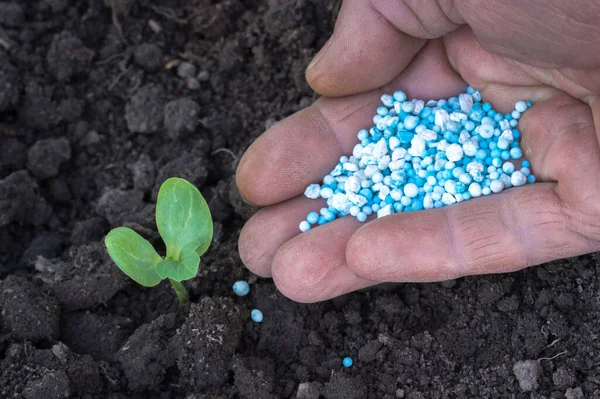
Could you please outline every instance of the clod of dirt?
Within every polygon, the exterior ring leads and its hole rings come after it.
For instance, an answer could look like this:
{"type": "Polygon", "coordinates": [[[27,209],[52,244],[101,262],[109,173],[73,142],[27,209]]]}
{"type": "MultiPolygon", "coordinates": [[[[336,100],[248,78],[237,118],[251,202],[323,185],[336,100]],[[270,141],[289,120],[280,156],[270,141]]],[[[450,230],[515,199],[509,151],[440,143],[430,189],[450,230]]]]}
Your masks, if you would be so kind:
{"type": "Polygon", "coordinates": [[[240,343],[243,319],[240,308],[229,298],[217,298],[205,297],[198,303],[192,303],[188,317],[172,340],[173,351],[178,354],[177,364],[180,374],[180,384],[189,387],[194,391],[200,391],[212,387],[217,387],[227,381],[230,368],[231,357],[236,351],[240,343]]]}
{"type": "Polygon", "coordinates": [[[128,16],[131,11],[137,0],[108,0],[107,3],[117,15],[124,16],[128,16]]]}
{"type": "Polygon", "coordinates": [[[96,206],[96,213],[104,218],[113,226],[121,225],[138,212],[142,210],[145,205],[143,198],[144,195],[142,191],[135,190],[109,189],[100,197],[96,206]]]}
{"type": "Polygon", "coordinates": [[[26,399],[61,399],[70,397],[71,393],[69,387],[69,380],[66,374],[62,371],[53,371],[46,374],[41,378],[36,380],[30,381],[25,388],[22,396],[26,399]]]}
{"type": "Polygon", "coordinates": [[[543,370],[539,362],[532,360],[527,360],[523,361],[518,361],[513,367],[513,372],[519,383],[520,389],[526,392],[537,390],[539,386],[538,380],[542,376],[543,370]]]}
{"type": "Polygon", "coordinates": [[[167,103],[164,110],[164,124],[167,130],[168,136],[173,139],[178,139],[184,134],[194,132],[199,122],[198,115],[200,112],[200,107],[196,102],[189,98],[181,98],[167,103]]]}
{"type": "Polygon", "coordinates": [[[244,10],[243,3],[237,0],[225,0],[215,4],[207,4],[202,6],[201,12],[197,12],[195,17],[191,20],[191,27],[193,31],[202,34],[207,40],[215,41],[229,32],[234,26],[239,16],[244,10]]]}
{"type": "Polygon", "coordinates": [[[167,314],[160,316],[150,323],[140,326],[129,338],[115,356],[120,363],[128,381],[128,388],[133,391],[139,391],[152,390],[163,381],[167,369],[175,363],[174,353],[169,346],[169,340],[173,334],[176,326],[176,314],[167,314]]]}
{"type": "Polygon", "coordinates": [[[144,192],[148,192],[152,187],[154,183],[156,175],[156,171],[155,166],[150,157],[146,154],[142,154],[139,158],[131,167],[133,174],[133,179],[134,187],[138,190],[144,192]]]}
{"type": "Polygon", "coordinates": [[[102,385],[102,379],[100,375],[100,368],[97,362],[89,355],[83,355],[69,361],[66,370],[68,376],[70,381],[70,386],[72,393],[84,394],[87,393],[94,394],[100,392],[102,385]]]}
{"type": "Polygon", "coordinates": [[[53,258],[59,255],[63,246],[63,239],[59,234],[52,232],[42,232],[35,237],[31,242],[29,246],[24,253],[21,259],[22,263],[29,264],[36,260],[38,256],[42,256],[46,258],[53,258]]]}
{"type": "Polygon", "coordinates": [[[552,378],[555,387],[559,389],[571,388],[577,383],[577,379],[574,373],[570,370],[564,367],[559,367],[556,372],[553,373],[552,378]]]}
{"type": "Polygon", "coordinates": [[[319,399],[320,391],[322,387],[320,383],[316,382],[303,382],[305,383],[300,383],[297,390],[296,399],[319,399]]]}
{"type": "Polygon", "coordinates": [[[268,9],[263,18],[267,32],[274,37],[280,37],[288,32],[292,32],[301,27],[305,21],[314,18],[313,13],[313,8],[308,0],[268,0],[268,9]]]}
{"type": "Polygon", "coordinates": [[[134,54],[134,59],[137,64],[148,72],[152,72],[158,70],[161,66],[163,62],[163,52],[160,47],[154,44],[147,43],[143,43],[136,48],[134,54]]]}
{"type": "Polygon", "coordinates": [[[173,160],[164,165],[159,171],[155,183],[153,194],[153,199],[157,198],[158,192],[162,183],[169,178],[174,176],[182,178],[187,180],[194,185],[200,190],[203,188],[209,173],[205,167],[206,159],[193,152],[184,154],[180,157],[173,160]]]}
{"type": "Polygon", "coordinates": [[[232,366],[234,374],[234,384],[238,391],[239,396],[246,399],[261,398],[267,399],[276,397],[273,394],[274,383],[276,379],[273,362],[267,358],[262,359],[257,357],[251,357],[247,358],[237,355],[233,357],[232,366]]]}
{"type": "Polygon", "coordinates": [[[89,65],[95,53],[85,46],[79,38],[67,31],[64,31],[55,35],[47,53],[47,60],[49,70],[59,82],[67,81],[73,77],[88,71],[89,65]]]}
{"type": "Polygon", "coordinates": [[[78,121],[82,114],[85,106],[85,104],[83,100],[75,98],[67,98],[60,102],[57,108],[57,112],[60,118],[60,120],[68,122],[74,122],[78,121]]]}
{"type": "MultiPolygon", "coordinates": [[[[11,171],[25,168],[27,156],[27,147],[19,141],[17,139],[11,138],[4,139],[0,138],[0,174],[4,168],[11,171]]],[[[3,94],[0,88],[0,96],[3,94]]],[[[3,100],[0,98],[0,104],[3,100]]],[[[1,112],[1,105],[0,110],[1,112]]]]}
{"type": "Polygon", "coordinates": [[[565,399],[584,399],[585,397],[584,393],[580,387],[576,387],[578,388],[568,388],[565,393],[565,399]]]}
{"type": "MultiPolygon", "coordinates": [[[[17,105],[19,101],[21,85],[21,81],[18,77],[18,72],[16,68],[5,59],[0,59],[0,113],[17,105]]],[[[0,20],[2,17],[3,13],[0,8],[0,20]]],[[[0,3],[1,5],[6,3],[0,3]]]]}
{"type": "Polygon", "coordinates": [[[42,225],[48,220],[52,213],[52,209],[38,193],[38,186],[35,180],[31,178],[30,174],[25,170],[21,170],[11,174],[4,179],[0,181],[0,227],[5,226],[14,221],[22,223],[29,223],[35,225],[42,225]]]}
{"type": "Polygon", "coordinates": [[[41,270],[43,279],[49,284],[61,304],[65,310],[73,310],[86,309],[105,303],[128,284],[127,276],[119,270],[110,258],[102,242],[93,242],[92,244],[79,246],[74,252],[72,262],[60,262],[52,267],[41,270]]]}
{"type": "Polygon", "coordinates": [[[333,372],[329,381],[326,385],[322,393],[326,399],[358,399],[367,397],[367,388],[357,377],[353,377],[343,372],[333,372]]]}
{"type": "Polygon", "coordinates": [[[129,334],[131,321],[122,317],[110,315],[101,315],[90,312],[74,312],[65,315],[61,324],[61,338],[75,353],[90,355],[98,360],[111,360],[114,354],[121,346],[129,334]]]}
{"type": "Polygon", "coordinates": [[[11,2],[2,2],[0,5],[0,25],[3,25],[7,27],[19,27],[24,21],[24,13],[22,8],[19,4],[11,2]]]}
{"type": "Polygon", "coordinates": [[[164,100],[165,94],[163,88],[159,85],[150,83],[143,86],[134,94],[126,105],[125,110],[125,117],[129,130],[136,133],[140,133],[149,134],[157,132],[162,126],[164,107],[164,100]]]}
{"type": "Polygon", "coordinates": [[[69,6],[70,0],[44,0],[52,9],[53,12],[58,13],[62,12],[69,6]]]}
{"type": "Polygon", "coordinates": [[[359,349],[358,355],[358,359],[359,359],[361,363],[369,363],[375,360],[376,356],[378,352],[382,346],[382,343],[378,340],[372,340],[359,349]]]}
{"type": "Polygon", "coordinates": [[[37,129],[48,129],[56,125],[60,120],[57,110],[57,106],[53,101],[51,91],[44,88],[34,81],[28,81],[25,86],[25,97],[22,105],[19,109],[19,119],[26,126],[37,129]]]}
{"type": "Polygon", "coordinates": [[[197,71],[197,67],[191,63],[189,62],[181,62],[177,67],[177,74],[180,78],[184,79],[193,77],[196,75],[197,71]]]}
{"type": "Polygon", "coordinates": [[[59,138],[53,138],[37,141],[29,150],[27,156],[27,167],[35,176],[41,179],[46,179],[52,177],[57,176],[61,165],[71,159],[71,148],[69,140],[63,136],[59,138]]]}
{"type": "Polygon", "coordinates": [[[108,231],[109,226],[103,218],[99,217],[92,217],[92,218],[76,222],[71,233],[71,245],[78,246],[100,240],[108,231]]]}
{"type": "Polygon", "coordinates": [[[12,275],[4,280],[0,287],[0,304],[2,325],[10,331],[18,339],[25,339],[34,342],[57,339],[59,332],[59,324],[60,310],[55,297],[41,291],[30,282],[23,278],[12,275]]]}

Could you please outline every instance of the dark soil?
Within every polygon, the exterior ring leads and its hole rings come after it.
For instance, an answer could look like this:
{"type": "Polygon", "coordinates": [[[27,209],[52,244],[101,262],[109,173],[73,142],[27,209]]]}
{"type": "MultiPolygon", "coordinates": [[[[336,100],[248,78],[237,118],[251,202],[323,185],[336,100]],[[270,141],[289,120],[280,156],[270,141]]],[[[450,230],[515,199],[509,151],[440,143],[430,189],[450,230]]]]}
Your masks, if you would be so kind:
{"type": "Polygon", "coordinates": [[[243,223],[255,210],[242,201],[232,183],[236,160],[265,127],[310,104],[316,98],[303,79],[305,65],[330,35],[339,3],[314,0],[28,0],[0,0],[0,323],[0,397],[36,399],[70,398],[375,398],[600,398],[600,258],[598,254],[560,261],[509,275],[469,278],[438,284],[386,285],[315,305],[296,304],[281,296],[270,280],[257,280],[241,265],[236,242],[243,223]],[[153,220],[155,195],[164,178],[176,175],[193,181],[207,197],[215,218],[215,237],[197,278],[187,283],[193,303],[181,307],[167,283],[147,290],[126,279],[106,256],[101,239],[113,225],[131,226],[160,247],[153,220]],[[251,281],[251,295],[235,298],[230,287],[237,278],[251,281]],[[266,315],[263,324],[252,323],[248,312],[256,306],[266,315]],[[345,355],[355,359],[350,370],[340,366],[345,355]]]}

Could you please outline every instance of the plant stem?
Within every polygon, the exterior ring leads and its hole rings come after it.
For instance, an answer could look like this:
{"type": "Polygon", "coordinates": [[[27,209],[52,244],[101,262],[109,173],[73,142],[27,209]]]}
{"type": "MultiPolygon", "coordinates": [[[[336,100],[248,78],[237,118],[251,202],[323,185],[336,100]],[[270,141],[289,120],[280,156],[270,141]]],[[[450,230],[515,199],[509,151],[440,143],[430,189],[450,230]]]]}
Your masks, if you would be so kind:
{"type": "Polygon", "coordinates": [[[187,303],[189,300],[189,296],[187,291],[181,282],[176,281],[172,279],[169,279],[170,282],[173,288],[176,293],[180,303],[183,304],[187,303]]]}

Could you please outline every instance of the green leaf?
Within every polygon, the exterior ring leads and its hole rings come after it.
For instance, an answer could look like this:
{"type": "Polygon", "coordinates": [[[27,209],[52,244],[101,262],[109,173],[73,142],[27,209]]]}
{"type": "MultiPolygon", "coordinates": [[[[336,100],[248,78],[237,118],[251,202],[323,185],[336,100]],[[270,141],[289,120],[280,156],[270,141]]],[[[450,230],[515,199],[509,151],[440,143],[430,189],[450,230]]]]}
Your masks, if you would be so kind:
{"type": "Polygon", "coordinates": [[[213,233],[213,224],[209,208],[205,200],[197,188],[185,180],[178,178],[169,178],[162,184],[157,198],[156,219],[158,230],[167,247],[167,260],[180,260],[180,253],[184,246],[191,244],[198,255],[203,254],[208,248],[211,242],[213,233]]]}
{"type": "Polygon", "coordinates": [[[153,287],[160,283],[161,279],[156,271],[156,265],[163,260],[157,253],[151,244],[137,233],[131,229],[123,227],[119,227],[110,231],[104,241],[111,258],[121,270],[140,285],[148,287],[153,287]]]}
{"type": "Polygon", "coordinates": [[[194,278],[197,274],[200,262],[200,258],[195,250],[193,242],[184,247],[181,251],[179,261],[169,260],[162,260],[157,266],[157,273],[162,278],[168,278],[180,282],[194,278]]]}

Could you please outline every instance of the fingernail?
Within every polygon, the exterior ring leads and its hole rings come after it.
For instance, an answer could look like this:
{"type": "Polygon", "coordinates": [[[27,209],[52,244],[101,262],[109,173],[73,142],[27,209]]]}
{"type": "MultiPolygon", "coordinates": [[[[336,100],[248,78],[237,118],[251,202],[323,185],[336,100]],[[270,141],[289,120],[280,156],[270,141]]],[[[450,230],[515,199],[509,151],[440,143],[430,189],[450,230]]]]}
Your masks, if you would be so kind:
{"type": "Polygon", "coordinates": [[[331,42],[331,37],[324,45],[321,49],[315,56],[309,64],[307,68],[306,67],[306,72],[307,72],[312,68],[322,59],[328,48],[331,42]]]}

